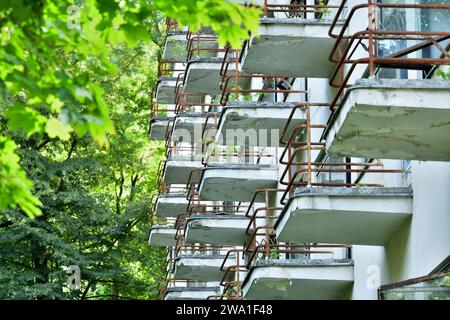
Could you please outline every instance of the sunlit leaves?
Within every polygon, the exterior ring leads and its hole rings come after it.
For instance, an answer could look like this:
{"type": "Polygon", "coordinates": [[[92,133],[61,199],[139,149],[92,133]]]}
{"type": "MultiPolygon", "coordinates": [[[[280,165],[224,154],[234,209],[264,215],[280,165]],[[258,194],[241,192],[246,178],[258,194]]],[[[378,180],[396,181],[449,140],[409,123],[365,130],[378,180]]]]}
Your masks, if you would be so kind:
{"type": "Polygon", "coordinates": [[[42,132],[42,128],[46,121],[46,118],[38,113],[37,111],[27,106],[20,102],[16,102],[11,108],[7,110],[6,115],[8,119],[8,125],[10,129],[15,130],[22,130],[28,137],[35,133],[42,132]]]}
{"type": "Polygon", "coordinates": [[[440,78],[447,80],[450,80],[450,69],[449,71],[445,71],[441,69],[439,69],[436,71],[436,75],[440,78]]]}
{"type": "Polygon", "coordinates": [[[246,8],[239,4],[223,0],[174,0],[170,1],[164,0],[155,0],[156,7],[168,16],[176,20],[183,25],[188,25],[192,31],[197,31],[204,27],[210,27],[215,33],[219,35],[219,42],[222,46],[228,43],[234,48],[240,48],[243,40],[249,39],[251,33],[257,35],[258,33],[260,10],[253,8],[246,8]]]}
{"type": "MultiPolygon", "coordinates": [[[[33,135],[44,136],[65,141],[75,134],[80,138],[89,134],[100,146],[108,147],[108,139],[114,132],[114,126],[109,114],[109,105],[104,101],[102,84],[94,84],[87,74],[86,69],[96,70],[96,74],[114,77],[121,72],[118,61],[112,59],[113,53],[116,47],[135,48],[142,42],[149,43],[152,35],[161,33],[158,20],[161,13],[176,19],[183,25],[189,25],[194,32],[208,26],[219,35],[219,43],[224,44],[229,43],[234,47],[240,47],[242,40],[249,39],[250,33],[257,34],[260,11],[223,0],[82,0],[39,1],[19,0],[0,0],[0,83],[4,84],[11,95],[16,97],[20,96],[20,101],[7,110],[8,131],[22,131],[29,139],[34,139],[33,135]]],[[[29,206],[34,201],[28,201],[29,206]]]]}
{"type": "Polygon", "coordinates": [[[21,167],[19,163],[20,159],[15,152],[17,148],[17,145],[7,137],[0,136],[0,209],[3,209],[9,206],[14,208],[18,205],[28,216],[33,217],[43,214],[39,208],[42,204],[39,200],[32,195],[32,183],[27,179],[25,171],[21,167]]]}
{"type": "Polygon", "coordinates": [[[45,130],[49,137],[52,138],[58,138],[64,141],[66,141],[70,139],[70,134],[73,130],[71,126],[66,124],[64,124],[59,120],[55,118],[51,118],[47,121],[46,125],[45,130]]]}

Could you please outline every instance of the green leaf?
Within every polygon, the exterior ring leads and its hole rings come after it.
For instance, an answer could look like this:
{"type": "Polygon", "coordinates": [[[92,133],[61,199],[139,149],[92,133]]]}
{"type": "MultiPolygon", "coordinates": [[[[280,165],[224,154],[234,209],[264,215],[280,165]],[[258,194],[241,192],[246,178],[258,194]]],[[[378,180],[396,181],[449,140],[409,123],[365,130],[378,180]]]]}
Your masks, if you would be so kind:
{"type": "Polygon", "coordinates": [[[42,214],[40,207],[42,204],[39,199],[32,195],[32,185],[31,181],[27,179],[25,171],[19,166],[20,159],[16,152],[17,146],[13,141],[6,137],[0,135],[0,210],[9,207],[15,208],[17,205],[31,218],[42,214]]]}
{"type": "Polygon", "coordinates": [[[32,134],[42,132],[43,126],[46,120],[44,116],[40,115],[37,111],[27,106],[20,102],[15,102],[13,107],[12,107],[6,111],[6,115],[8,119],[8,125],[10,129],[15,130],[22,130],[29,138],[32,134]]]}
{"type": "Polygon", "coordinates": [[[49,137],[52,138],[59,138],[64,141],[66,141],[70,139],[70,134],[73,130],[71,126],[66,124],[64,124],[59,120],[55,118],[51,118],[47,121],[46,125],[45,130],[49,137]]]}

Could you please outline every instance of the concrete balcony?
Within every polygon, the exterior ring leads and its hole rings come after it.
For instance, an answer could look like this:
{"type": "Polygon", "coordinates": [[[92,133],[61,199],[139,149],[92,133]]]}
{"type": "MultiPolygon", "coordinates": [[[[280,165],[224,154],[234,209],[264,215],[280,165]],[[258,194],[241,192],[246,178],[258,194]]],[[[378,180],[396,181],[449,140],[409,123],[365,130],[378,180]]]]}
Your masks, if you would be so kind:
{"type": "Polygon", "coordinates": [[[353,188],[331,187],[315,187],[298,189],[288,202],[275,225],[277,239],[282,242],[307,243],[338,243],[368,245],[384,245],[399,228],[410,220],[412,216],[412,192],[410,188],[353,188]]]}
{"type": "MultiPolygon", "coordinates": [[[[243,71],[252,74],[280,74],[292,76],[319,78],[329,78],[335,66],[329,61],[328,56],[334,44],[335,40],[327,35],[332,21],[331,19],[308,19],[292,18],[288,19],[266,18],[262,18],[260,28],[259,37],[252,37],[244,48],[241,61],[243,71]]],[[[339,31],[337,26],[335,33],[339,31]]]]}
{"type": "Polygon", "coordinates": [[[156,93],[156,101],[160,104],[175,104],[175,90],[177,79],[176,77],[160,77],[157,82],[156,93]]]}
{"type": "Polygon", "coordinates": [[[187,54],[187,31],[169,31],[166,37],[164,46],[163,59],[167,61],[185,61],[187,54]]]}
{"type": "Polygon", "coordinates": [[[156,225],[151,228],[148,242],[150,246],[168,247],[175,246],[176,242],[175,237],[176,233],[176,229],[170,226],[164,226],[156,225]]]}
{"type": "MultiPolygon", "coordinates": [[[[172,137],[174,141],[180,141],[194,143],[201,143],[202,137],[202,131],[206,121],[206,113],[198,112],[190,112],[188,113],[181,113],[175,118],[174,123],[173,135],[172,137]]],[[[214,118],[210,117],[206,125],[208,130],[214,126],[214,118]]]]}
{"type": "Polygon", "coordinates": [[[268,188],[276,188],[278,179],[278,168],[271,166],[242,164],[225,164],[206,167],[203,172],[198,189],[199,191],[199,196],[201,200],[218,201],[228,200],[229,201],[243,201],[247,202],[251,201],[256,190],[268,188]]]}
{"type": "Polygon", "coordinates": [[[188,183],[188,180],[192,170],[199,169],[204,167],[200,160],[189,160],[189,158],[174,157],[165,161],[165,166],[164,171],[163,180],[167,185],[174,184],[184,184],[188,183]]]}
{"type": "MultiPolygon", "coordinates": [[[[289,116],[295,104],[291,103],[275,102],[233,102],[227,104],[223,110],[219,121],[218,130],[223,140],[232,139],[227,132],[235,133],[234,136],[238,138],[243,136],[241,133],[248,135],[248,142],[250,146],[259,146],[280,147],[279,138],[289,116]],[[263,134],[265,129],[266,134],[263,134]]],[[[306,123],[306,117],[300,110],[295,112],[295,116],[288,130],[289,133],[297,125],[306,123]]]]}
{"type": "Polygon", "coordinates": [[[258,260],[252,267],[248,273],[242,285],[244,298],[251,300],[278,300],[282,299],[301,300],[349,299],[354,279],[353,264],[352,260],[344,259],[340,260],[326,259],[328,260],[311,259],[313,260],[306,259],[302,260],[258,260]]]}
{"type": "Polygon", "coordinates": [[[357,81],[347,92],[340,107],[332,119],[331,126],[326,136],[326,145],[330,154],[338,156],[350,156],[383,159],[450,161],[450,81],[440,80],[369,80],[365,79],[357,81]]]}
{"type": "MultiPolygon", "coordinates": [[[[174,269],[173,274],[175,279],[180,280],[189,280],[206,282],[209,281],[222,281],[223,273],[220,269],[225,256],[221,255],[203,254],[181,254],[174,261],[174,269]]],[[[228,267],[234,264],[234,259],[228,259],[224,267],[228,267]]]]}
{"type": "Polygon", "coordinates": [[[166,139],[165,135],[166,135],[168,125],[170,124],[173,119],[172,117],[153,117],[151,121],[150,130],[150,140],[159,141],[165,141],[166,139]]]}
{"type": "Polygon", "coordinates": [[[218,287],[172,287],[167,289],[164,296],[164,300],[206,300],[208,297],[220,295],[221,291],[221,288],[217,286],[218,287]]]}
{"type": "Polygon", "coordinates": [[[188,62],[186,69],[186,75],[184,79],[184,83],[185,91],[188,92],[199,93],[211,95],[221,93],[220,87],[220,83],[222,79],[220,75],[220,71],[222,63],[223,58],[195,58],[188,62]]]}
{"type": "Polygon", "coordinates": [[[156,201],[155,216],[160,217],[177,217],[181,213],[185,212],[187,208],[188,204],[188,200],[186,198],[186,193],[164,193],[159,195],[156,201]]]}
{"type": "Polygon", "coordinates": [[[248,218],[242,215],[221,214],[197,215],[197,214],[188,218],[185,230],[185,239],[187,243],[200,243],[214,245],[237,246],[242,246],[249,239],[245,232],[249,222],[248,218]]]}
{"type": "MultiPolygon", "coordinates": [[[[209,58],[195,58],[189,61],[187,65],[183,85],[185,89],[185,92],[194,93],[199,93],[207,95],[221,94],[220,84],[222,81],[222,77],[220,74],[223,58],[221,57],[211,57],[209,58]]],[[[248,88],[250,83],[250,78],[239,78],[239,88],[248,88]]],[[[228,69],[228,74],[234,74],[236,68],[234,63],[231,63],[228,69]]],[[[230,83],[234,82],[232,79],[230,83]]]]}
{"type": "MultiPolygon", "coordinates": [[[[157,82],[156,93],[156,101],[160,104],[176,104],[176,95],[175,91],[177,83],[177,77],[160,77],[157,82]]],[[[197,103],[201,104],[204,100],[204,97],[200,95],[190,95],[183,98],[182,102],[197,103]]],[[[180,93],[186,92],[182,86],[179,90],[180,93]]]]}

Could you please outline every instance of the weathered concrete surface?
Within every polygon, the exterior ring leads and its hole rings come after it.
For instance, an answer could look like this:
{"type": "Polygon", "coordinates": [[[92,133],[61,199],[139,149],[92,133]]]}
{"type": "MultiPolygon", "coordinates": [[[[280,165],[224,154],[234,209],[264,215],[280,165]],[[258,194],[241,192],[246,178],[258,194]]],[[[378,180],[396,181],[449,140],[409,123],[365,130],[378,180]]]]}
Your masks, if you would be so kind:
{"type": "MultiPolygon", "coordinates": [[[[175,119],[174,123],[174,127],[173,131],[172,138],[175,141],[190,143],[201,143],[202,139],[202,132],[204,125],[206,121],[206,113],[198,112],[189,112],[185,113],[179,113],[175,119]]],[[[213,127],[214,123],[214,118],[208,118],[207,128],[209,129],[213,127]]]]}
{"type": "MultiPolygon", "coordinates": [[[[176,96],[175,91],[177,83],[177,77],[160,77],[157,82],[156,95],[156,101],[160,104],[175,104],[176,96]]],[[[191,95],[182,98],[182,102],[200,103],[204,101],[204,96],[198,95],[191,95]]],[[[179,89],[179,93],[185,92],[185,89],[182,85],[179,89]]],[[[183,83],[183,78],[181,78],[180,83],[183,83]]]]}
{"type": "Polygon", "coordinates": [[[164,193],[159,195],[156,201],[156,205],[155,216],[160,217],[177,217],[181,213],[185,212],[187,208],[188,202],[186,198],[187,194],[185,193],[164,193]]]}
{"type": "MultiPolygon", "coordinates": [[[[174,275],[175,279],[180,280],[207,281],[220,281],[223,277],[224,272],[221,271],[220,268],[224,260],[225,256],[221,255],[213,255],[193,254],[191,255],[181,255],[176,258],[174,264],[174,275]]],[[[228,267],[235,264],[234,258],[228,258],[225,267],[228,267]]]]}
{"type": "Polygon", "coordinates": [[[249,238],[245,233],[247,227],[249,222],[248,218],[242,215],[220,214],[214,215],[194,215],[188,218],[185,231],[185,238],[187,243],[201,243],[213,245],[242,246],[249,238]]]}
{"type": "MultiPolygon", "coordinates": [[[[335,66],[329,61],[328,56],[334,44],[335,40],[329,37],[328,33],[332,20],[330,19],[308,19],[292,18],[288,19],[262,18],[258,37],[253,36],[244,49],[241,62],[243,71],[249,73],[282,74],[284,75],[319,78],[328,78],[333,70],[335,66]]],[[[336,30],[338,33],[339,25],[336,30]]]]}
{"type": "MultiPolygon", "coordinates": [[[[195,58],[189,61],[186,69],[186,73],[183,84],[186,92],[208,94],[208,95],[221,94],[220,84],[222,80],[220,73],[223,58],[216,57],[218,58],[195,58]]],[[[250,82],[248,78],[244,79],[240,77],[239,82],[239,87],[243,89],[248,88],[250,82]]],[[[227,74],[234,74],[235,65],[231,63],[227,74]]],[[[229,83],[235,83],[232,79],[229,83]]],[[[233,88],[234,84],[228,87],[233,88]]]]}
{"type": "Polygon", "coordinates": [[[209,297],[218,295],[222,292],[220,287],[208,287],[172,287],[167,289],[164,296],[164,300],[205,300],[209,297]]]}
{"type": "Polygon", "coordinates": [[[352,188],[330,187],[314,187],[312,188],[301,188],[292,196],[282,212],[275,225],[278,241],[286,242],[340,243],[366,245],[384,245],[398,229],[410,220],[412,216],[412,192],[410,188],[352,188]]]}
{"type": "Polygon", "coordinates": [[[339,260],[333,260],[262,260],[258,261],[252,266],[243,283],[243,292],[245,299],[252,300],[259,300],[263,299],[272,300],[286,299],[293,300],[314,300],[337,299],[349,299],[354,279],[353,262],[347,259],[339,260]]]}
{"type": "Polygon", "coordinates": [[[187,56],[187,41],[186,37],[188,32],[182,31],[169,31],[167,34],[164,45],[163,57],[165,60],[178,62],[185,61],[187,56]]]}
{"type": "Polygon", "coordinates": [[[150,138],[151,140],[160,141],[165,141],[165,135],[167,131],[168,124],[174,119],[170,117],[155,117],[151,119],[150,134],[150,138]]]}
{"type": "Polygon", "coordinates": [[[164,171],[163,181],[167,184],[187,184],[191,171],[195,169],[200,169],[204,167],[200,160],[196,160],[192,161],[188,159],[184,160],[180,158],[174,158],[166,161],[164,171]]]}
{"type": "Polygon", "coordinates": [[[156,95],[156,101],[160,104],[175,104],[175,90],[177,78],[175,77],[160,77],[157,82],[156,95]]]}
{"type": "Polygon", "coordinates": [[[156,225],[151,228],[149,236],[149,240],[148,242],[150,246],[160,246],[162,247],[175,246],[176,242],[175,237],[176,231],[177,230],[170,226],[162,226],[156,225]]]}
{"type": "Polygon", "coordinates": [[[359,80],[353,87],[349,89],[339,110],[333,118],[330,129],[327,133],[326,145],[330,154],[337,156],[350,156],[383,159],[423,160],[446,161],[450,160],[450,81],[440,80],[359,80]]]}
{"type": "MultiPolygon", "coordinates": [[[[237,136],[241,138],[244,136],[248,137],[248,145],[253,146],[261,146],[280,147],[279,138],[295,103],[273,102],[233,102],[227,104],[223,110],[219,122],[217,139],[221,139],[226,142],[233,139],[227,132],[234,132],[233,137],[237,136]]],[[[288,137],[295,126],[306,122],[305,113],[300,110],[296,110],[292,121],[287,131],[286,136],[288,137]]]]}
{"type": "Polygon", "coordinates": [[[199,196],[201,200],[219,201],[223,200],[234,201],[251,201],[256,190],[267,188],[275,188],[277,184],[278,167],[254,165],[216,165],[206,167],[203,173],[199,186],[199,196]]]}

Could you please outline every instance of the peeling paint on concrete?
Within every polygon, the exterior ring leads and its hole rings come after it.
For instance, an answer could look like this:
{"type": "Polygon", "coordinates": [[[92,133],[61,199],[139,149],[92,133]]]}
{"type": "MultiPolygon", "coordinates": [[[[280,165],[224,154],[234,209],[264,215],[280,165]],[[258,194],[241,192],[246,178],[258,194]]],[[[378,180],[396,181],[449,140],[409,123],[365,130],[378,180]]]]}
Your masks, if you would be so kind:
{"type": "Polygon", "coordinates": [[[450,161],[450,95],[450,81],[440,80],[360,80],[347,92],[344,101],[338,111],[333,117],[331,126],[327,133],[326,145],[330,154],[337,156],[349,156],[382,159],[426,160],[439,161],[450,161]]]}

